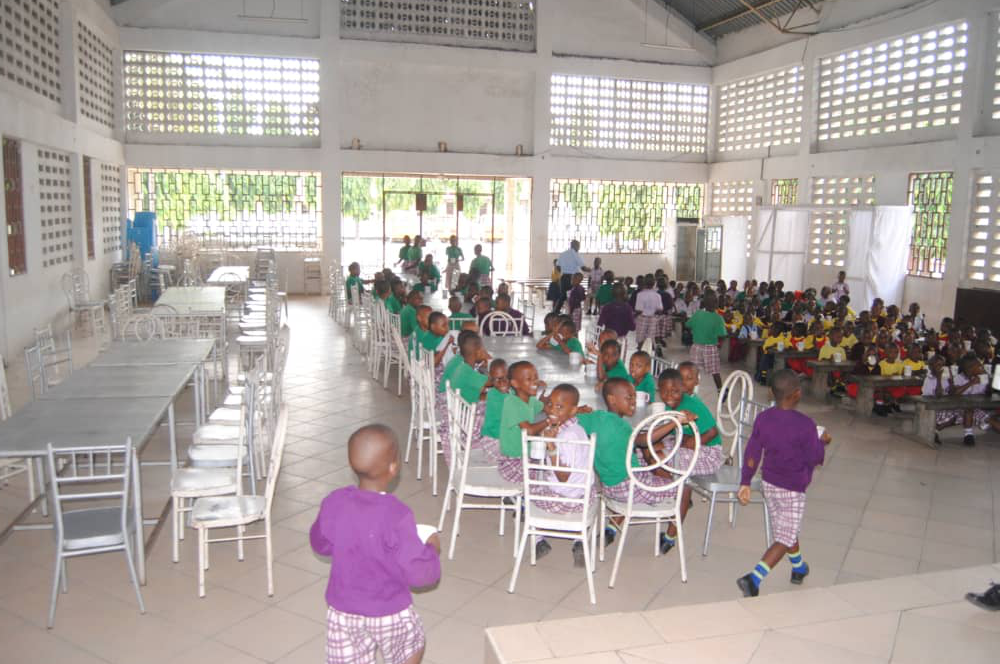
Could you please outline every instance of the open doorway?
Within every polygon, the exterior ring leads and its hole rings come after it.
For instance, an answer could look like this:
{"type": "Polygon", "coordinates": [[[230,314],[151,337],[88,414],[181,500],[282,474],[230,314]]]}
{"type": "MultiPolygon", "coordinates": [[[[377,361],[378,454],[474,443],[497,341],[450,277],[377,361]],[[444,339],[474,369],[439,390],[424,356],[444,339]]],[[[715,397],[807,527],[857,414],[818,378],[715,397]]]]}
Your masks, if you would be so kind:
{"type": "Polygon", "coordinates": [[[455,235],[464,254],[460,269],[467,272],[475,244],[483,245],[483,253],[494,263],[494,278],[527,278],[531,209],[531,180],[527,178],[409,174],[344,173],[342,177],[342,213],[341,217],[342,253],[345,262],[360,262],[364,274],[396,265],[404,236],[414,237],[420,235],[425,241],[424,254],[430,253],[443,273],[447,262],[445,250],[450,236],[455,235]]]}

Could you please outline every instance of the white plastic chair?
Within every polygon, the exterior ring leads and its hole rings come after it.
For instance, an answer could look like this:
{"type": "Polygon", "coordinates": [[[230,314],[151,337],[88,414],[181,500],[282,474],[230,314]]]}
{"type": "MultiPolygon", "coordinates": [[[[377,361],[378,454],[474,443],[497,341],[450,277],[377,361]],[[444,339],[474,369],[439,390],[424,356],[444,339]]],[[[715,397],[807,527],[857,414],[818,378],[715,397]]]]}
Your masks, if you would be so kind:
{"type": "Polygon", "coordinates": [[[89,319],[92,335],[96,336],[105,332],[104,302],[91,300],[89,289],[89,278],[85,270],[78,268],[64,274],[61,278],[61,285],[71,313],[82,323],[83,319],[89,319]]]}
{"type": "Polygon", "coordinates": [[[499,510],[499,536],[504,536],[506,514],[509,509],[515,516],[514,550],[516,555],[520,534],[520,521],[517,517],[520,511],[523,486],[506,481],[500,474],[496,466],[473,466],[470,462],[472,451],[471,443],[474,435],[475,406],[465,402],[456,390],[448,390],[449,406],[449,434],[451,438],[452,460],[439,523],[439,530],[443,530],[445,516],[450,506],[451,497],[454,492],[454,517],[448,555],[448,559],[453,559],[456,539],[460,532],[461,513],[463,509],[499,510]],[[486,499],[490,502],[472,503],[467,501],[469,497],[486,499]],[[503,499],[509,499],[512,503],[506,504],[503,499]]]}
{"type": "Polygon", "coordinates": [[[597,439],[594,434],[587,439],[573,441],[531,436],[522,430],[522,464],[524,476],[524,521],[514,568],[508,589],[513,594],[526,547],[531,539],[531,565],[535,564],[535,543],[538,536],[566,539],[581,542],[585,563],[585,568],[591,604],[597,603],[593,581],[597,542],[599,505],[593,494],[594,476],[593,465],[597,439]],[[558,447],[585,448],[586,454],[578,455],[587,461],[579,466],[567,465],[549,465],[549,454],[544,454],[540,460],[531,458],[532,447],[536,444],[543,446],[551,442],[558,447]],[[554,513],[543,508],[544,502],[564,505],[573,510],[567,513],[554,513]],[[548,471],[569,472],[570,476],[567,482],[545,479],[548,471]],[[559,487],[579,492],[579,497],[552,495],[551,487],[559,487]]]}
{"type": "Polygon", "coordinates": [[[130,437],[124,445],[98,446],[54,449],[51,443],[47,445],[49,479],[56,539],[56,559],[48,622],[49,629],[53,626],[60,584],[63,592],[67,592],[66,558],[117,551],[124,551],[141,613],[145,612],[134,560],[134,538],[143,536],[136,524],[136,515],[142,514],[134,484],[135,459],[130,437]],[[69,510],[65,508],[83,502],[95,502],[102,505],[69,510]]]}
{"type": "Polygon", "coordinates": [[[401,396],[402,390],[403,375],[407,370],[407,359],[404,345],[400,334],[401,324],[400,315],[385,311],[385,337],[387,348],[385,361],[383,365],[383,387],[387,389],[391,368],[394,364],[397,369],[397,396],[401,396]]]}
{"type": "MultiPolygon", "coordinates": [[[[687,467],[677,467],[672,462],[681,446],[682,428],[681,414],[675,411],[668,411],[663,413],[651,415],[635,426],[627,447],[625,459],[629,485],[627,500],[623,502],[602,496],[601,507],[601,525],[607,524],[607,512],[624,517],[609,586],[613,589],[629,529],[633,525],[655,524],[654,556],[660,556],[659,539],[662,522],[674,523],[677,530],[677,546],[680,559],[682,583],[687,581],[682,521],[680,517],[681,491],[696,462],[701,444],[697,428],[692,427],[694,447],[687,467]],[[664,451],[661,455],[650,447],[654,457],[654,464],[633,469],[631,463],[638,438],[649,431],[672,422],[676,427],[664,440],[664,451]],[[652,472],[662,468],[674,477],[669,483],[659,486],[645,484],[636,472],[652,472]],[[663,500],[654,505],[637,504],[633,501],[636,487],[652,493],[663,494],[663,500]]],[[[600,558],[604,559],[604,539],[600,538],[601,549],[600,558]]]]}
{"type": "Polygon", "coordinates": [[[438,438],[437,418],[435,410],[435,398],[436,388],[434,380],[433,353],[423,352],[417,347],[416,356],[410,359],[411,419],[404,462],[409,463],[411,445],[415,440],[417,452],[416,476],[418,480],[422,479],[422,463],[425,451],[428,459],[428,470],[432,483],[432,495],[436,496],[438,492],[437,456],[440,452],[440,442],[438,438]]]}
{"type": "Polygon", "coordinates": [[[480,331],[483,336],[504,337],[513,337],[522,336],[523,332],[523,318],[520,322],[511,315],[502,311],[493,311],[485,315],[480,325],[480,331]]]}
{"type": "Polygon", "coordinates": [[[245,540],[264,538],[267,575],[267,592],[269,597],[274,595],[273,568],[273,556],[271,512],[276,485],[281,466],[285,442],[288,417],[287,407],[283,406],[278,416],[273,444],[271,450],[267,480],[264,495],[243,495],[199,498],[195,501],[191,513],[191,523],[198,533],[198,547],[199,551],[198,576],[199,597],[205,597],[205,571],[209,566],[208,548],[210,543],[237,541],[238,559],[243,561],[243,544],[245,540]],[[237,537],[210,539],[208,534],[211,529],[237,527],[237,537]],[[248,526],[261,520],[264,525],[264,534],[248,536],[242,531],[248,526]]]}
{"type": "Polygon", "coordinates": [[[73,370],[73,357],[71,331],[67,329],[64,334],[65,345],[61,347],[57,346],[51,324],[47,324],[34,330],[36,344],[40,350],[42,358],[43,373],[48,387],[56,384],[50,376],[54,369],[58,374],[64,369],[67,374],[71,374],[73,370]]]}
{"type": "MultiPolygon", "coordinates": [[[[33,503],[37,496],[35,483],[37,470],[35,461],[32,457],[18,458],[0,457],[0,483],[6,486],[11,478],[23,474],[27,475],[29,499],[33,503]]],[[[13,413],[4,365],[3,357],[0,355],[0,421],[8,419],[13,413]]],[[[42,501],[43,514],[47,514],[46,502],[42,501]]]]}
{"type": "MultiPolygon", "coordinates": [[[[720,394],[720,407],[717,425],[722,435],[733,435],[733,440],[726,463],[715,473],[707,476],[692,476],[689,482],[693,490],[710,501],[702,554],[707,556],[716,503],[721,502],[729,504],[729,520],[731,527],[735,527],[739,503],[736,496],[740,486],[745,447],[751,434],[755,419],[767,406],[752,400],[752,381],[749,392],[741,391],[735,381],[730,385],[732,376],[724,384],[732,387],[727,402],[736,396],[738,400],[734,412],[732,404],[723,404],[720,394]],[[729,430],[726,419],[732,424],[733,428],[729,430]]],[[[765,542],[769,548],[771,543],[770,518],[762,497],[762,481],[758,473],[751,481],[752,502],[761,505],[763,509],[765,542]]]]}
{"type": "Polygon", "coordinates": [[[662,372],[667,369],[677,369],[677,363],[651,354],[651,367],[650,372],[654,380],[658,382],[659,377],[662,372]]]}

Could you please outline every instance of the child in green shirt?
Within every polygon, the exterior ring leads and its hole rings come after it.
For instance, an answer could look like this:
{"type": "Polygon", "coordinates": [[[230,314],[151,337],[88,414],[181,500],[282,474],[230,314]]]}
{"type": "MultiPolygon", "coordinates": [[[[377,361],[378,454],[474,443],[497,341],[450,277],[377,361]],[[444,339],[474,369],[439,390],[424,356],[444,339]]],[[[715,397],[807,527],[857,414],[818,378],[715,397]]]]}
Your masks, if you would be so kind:
{"type": "Polygon", "coordinates": [[[390,284],[391,293],[385,301],[386,308],[391,313],[399,315],[403,307],[403,302],[406,298],[405,283],[395,278],[390,284]]]}
{"type": "Polygon", "coordinates": [[[526,431],[529,435],[538,435],[548,426],[545,419],[535,422],[543,407],[543,403],[536,395],[539,389],[544,387],[544,382],[539,380],[537,370],[532,363],[525,361],[512,363],[507,371],[510,384],[510,392],[504,401],[500,419],[499,433],[501,458],[498,464],[498,471],[505,480],[515,483],[523,482],[523,470],[521,457],[522,447],[522,431],[526,431]]]}
{"type": "Polygon", "coordinates": [[[437,291],[441,276],[439,269],[434,265],[432,254],[427,254],[424,261],[419,264],[418,273],[421,278],[421,283],[428,284],[432,293],[437,291]]]}
{"type": "Polygon", "coordinates": [[[478,282],[481,284],[487,284],[491,281],[490,274],[493,270],[493,266],[491,260],[482,254],[482,245],[478,244],[474,248],[474,252],[475,256],[470,263],[470,273],[474,270],[478,275],[478,282]]]}
{"type": "Polygon", "coordinates": [[[604,282],[597,290],[594,297],[598,309],[611,302],[614,298],[613,294],[614,278],[614,274],[611,270],[604,273],[604,282]]]}
{"type": "Polygon", "coordinates": [[[460,274],[460,263],[464,258],[464,254],[462,250],[458,245],[458,238],[454,235],[449,236],[449,245],[446,249],[446,256],[447,260],[446,271],[446,289],[450,290],[455,287],[458,278],[460,274]]]}
{"type": "Polygon", "coordinates": [[[647,403],[652,403],[656,397],[656,384],[653,377],[650,372],[651,368],[651,359],[648,353],[641,351],[637,351],[631,356],[629,366],[629,378],[637,392],[642,392],[648,394],[648,399],[647,403]]]}
{"type": "Polygon", "coordinates": [[[570,319],[559,318],[559,324],[558,331],[554,338],[562,352],[566,354],[577,353],[581,355],[585,364],[587,362],[584,350],[582,344],[577,337],[577,325],[570,319]]]}
{"type": "Polygon", "coordinates": [[[365,293],[364,286],[365,281],[360,278],[360,265],[356,262],[352,262],[348,268],[349,274],[345,281],[345,286],[347,301],[352,303],[352,294],[355,289],[362,295],[365,293]]]}
{"type": "Polygon", "coordinates": [[[402,308],[400,312],[400,334],[403,339],[410,337],[418,328],[417,313],[417,307],[421,306],[423,302],[423,295],[418,291],[411,291],[407,298],[407,305],[402,308]]]}
{"type": "MultiPolygon", "coordinates": [[[[691,475],[711,475],[717,472],[725,462],[725,455],[722,448],[722,439],[719,433],[716,422],[709,408],[692,392],[687,391],[686,386],[692,385],[691,372],[695,374],[693,385],[697,386],[697,366],[690,362],[684,362],[679,370],[669,369],[662,372],[659,378],[659,388],[662,399],[667,409],[691,414],[696,423],[701,444],[691,475]]],[[[686,468],[692,463],[694,440],[691,424],[684,426],[681,446],[675,454],[673,465],[678,468],[686,468]]],[[[666,553],[676,545],[676,524],[670,523],[660,543],[662,553],[666,553]]],[[[680,510],[682,523],[690,507],[691,488],[686,485],[683,491],[680,510]]]]}
{"type": "Polygon", "coordinates": [[[460,330],[465,320],[474,320],[474,316],[462,311],[462,300],[457,296],[453,296],[449,298],[450,324],[449,324],[451,330],[460,330]]]}
{"type": "Polygon", "coordinates": [[[598,386],[601,386],[607,380],[611,378],[620,378],[630,381],[630,377],[629,373],[620,359],[621,347],[617,340],[612,339],[608,339],[601,344],[598,365],[598,386]]]}

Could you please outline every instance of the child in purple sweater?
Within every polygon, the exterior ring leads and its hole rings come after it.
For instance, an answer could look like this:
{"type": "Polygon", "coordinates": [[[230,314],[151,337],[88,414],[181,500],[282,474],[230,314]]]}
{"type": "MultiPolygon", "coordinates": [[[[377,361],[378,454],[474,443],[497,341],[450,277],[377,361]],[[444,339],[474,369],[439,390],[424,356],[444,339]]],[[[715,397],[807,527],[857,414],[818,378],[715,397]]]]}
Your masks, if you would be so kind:
{"type": "Polygon", "coordinates": [[[315,553],[331,557],[331,573],[327,588],[328,620],[327,664],[376,664],[376,650],[380,650],[385,664],[419,664],[423,657],[425,638],[422,622],[413,607],[410,588],[432,585],[441,578],[438,534],[432,534],[424,544],[418,536],[413,513],[406,505],[386,491],[399,472],[398,442],[393,430],[383,425],[368,425],[354,432],[348,442],[349,462],[359,479],[359,485],[337,489],[325,498],[310,532],[310,543],[315,553]]]}
{"type": "Polygon", "coordinates": [[[745,597],[757,597],[762,581],[787,552],[792,567],[791,583],[801,584],[810,571],[803,559],[798,539],[805,508],[805,491],[811,481],[814,468],[824,462],[825,445],[832,441],[828,433],[820,433],[813,419],[795,410],[801,398],[800,380],[795,372],[785,369],[773,374],[771,388],[776,405],[757,415],[745,453],[738,499],[745,506],[750,500],[750,482],[759,467],[762,471],[764,503],[769,516],[773,543],[765,552],[761,560],[751,572],[736,581],[745,597]]]}

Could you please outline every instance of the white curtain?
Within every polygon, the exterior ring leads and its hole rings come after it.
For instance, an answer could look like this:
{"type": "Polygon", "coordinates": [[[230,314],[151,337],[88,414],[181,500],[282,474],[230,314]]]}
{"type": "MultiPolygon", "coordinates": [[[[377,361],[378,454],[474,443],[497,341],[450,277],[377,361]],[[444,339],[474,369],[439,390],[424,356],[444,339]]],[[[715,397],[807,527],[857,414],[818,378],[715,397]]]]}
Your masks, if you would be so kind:
{"type": "Polygon", "coordinates": [[[749,218],[745,216],[722,216],[720,217],[706,217],[704,221],[709,225],[723,227],[721,265],[721,278],[728,282],[734,279],[741,284],[748,278],[748,272],[747,251],[749,218]]]}
{"type": "Polygon", "coordinates": [[[848,258],[846,268],[853,307],[857,311],[867,309],[875,297],[882,298],[887,304],[902,302],[913,223],[912,209],[907,206],[877,206],[874,211],[854,211],[849,220],[848,258]]]}
{"type": "Polygon", "coordinates": [[[782,280],[786,290],[801,290],[804,286],[804,272],[809,231],[809,221],[808,212],[803,210],[759,210],[754,229],[754,247],[755,251],[754,278],[760,281],[782,280]]]}

